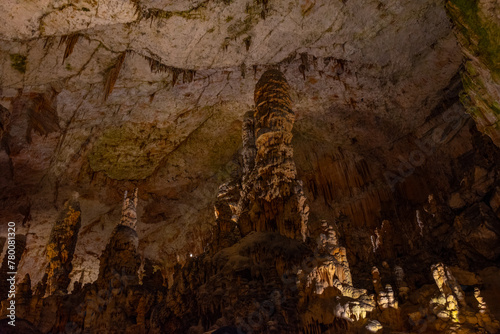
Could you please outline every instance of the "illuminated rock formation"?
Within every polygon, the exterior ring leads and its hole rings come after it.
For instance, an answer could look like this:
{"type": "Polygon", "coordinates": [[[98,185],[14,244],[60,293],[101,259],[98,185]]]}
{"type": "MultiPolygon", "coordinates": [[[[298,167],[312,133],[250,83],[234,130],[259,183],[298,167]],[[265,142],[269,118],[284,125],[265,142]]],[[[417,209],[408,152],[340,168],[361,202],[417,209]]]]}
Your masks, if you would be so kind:
{"type": "Polygon", "coordinates": [[[276,231],[285,236],[301,240],[305,240],[307,229],[308,210],[300,181],[296,179],[296,168],[293,159],[293,149],[291,145],[294,114],[292,110],[288,84],[282,73],[277,70],[268,70],[262,75],[255,88],[255,100],[256,108],[253,117],[247,113],[243,125],[243,173],[242,195],[237,208],[238,224],[243,236],[252,231],[276,231]]]}
{"type": "Polygon", "coordinates": [[[340,246],[337,238],[337,234],[332,226],[328,225],[327,222],[322,222],[323,233],[320,234],[317,240],[316,256],[315,260],[322,263],[316,267],[308,274],[306,288],[313,283],[316,287],[316,294],[322,294],[325,288],[334,286],[341,290],[343,296],[357,298],[361,295],[366,294],[366,290],[362,290],[358,291],[352,287],[352,279],[346,255],[346,249],[340,246]]]}
{"type": "Polygon", "coordinates": [[[72,262],[77,242],[78,235],[81,224],[81,216],[80,205],[77,199],[79,195],[75,195],[73,199],[66,202],[64,210],[57,221],[53,226],[49,240],[46,247],[46,255],[49,262],[46,269],[47,277],[47,283],[46,292],[49,296],[57,291],[65,293],[71,280],[70,281],[69,275],[72,269],[72,262]]]}
{"type": "Polygon", "coordinates": [[[438,319],[434,325],[437,330],[450,332],[467,333],[473,330],[480,330],[492,333],[497,332],[500,328],[500,323],[491,316],[487,310],[486,304],[481,296],[479,288],[474,288],[474,296],[479,304],[477,313],[473,311],[474,308],[467,305],[464,292],[451,272],[444,264],[438,263],[431,268],[436,284],[440,292],[440,294],[432,298],[429,305],[432,312],[436,315],[438,319]]]}
{"type": "Polygon", "coordinates": [[[226,247],[233,245],[239,238],[240,234],[235,221],[234,216],[239,195],[239,189],[233,181],[231,183],[220,185],[215,204],[215,211],[216,225],[213,231],[213,236],[211,246],[214,252],[216,252],[226,247]]]}

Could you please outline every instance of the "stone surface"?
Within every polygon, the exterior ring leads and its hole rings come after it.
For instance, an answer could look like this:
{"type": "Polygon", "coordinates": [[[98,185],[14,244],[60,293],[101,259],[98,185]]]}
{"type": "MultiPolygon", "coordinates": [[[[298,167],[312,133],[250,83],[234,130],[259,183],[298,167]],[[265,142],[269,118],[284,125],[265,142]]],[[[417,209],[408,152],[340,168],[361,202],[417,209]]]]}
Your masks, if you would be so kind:
{"type": "Polygon", "coordinates": [[[69,275],[72,270],[72,262],[77,242],[77,238],[81,224],[81,215],[80,206],[76,194],[75,198],[66,202],[64,210],[52,229],[46,248],[46,254],[48,262],[46,270],[47,278],[47,295],[53,294],[57,291],[66,292],[70,282],[69,275]]]}
{"type": "MultiPolygon", "coordinates": [[[[499,7],[495,1],[430,0],[414,1],[233,0],[31,1],[4,0],[0,5],[0,77],[0,219],[17,223],[19,326],[30,332],[78,332],[81,327],[103,332],[196,333],[244,329],[256,332],[366,332],[380,327],[389,332],[495,332],[498,307],[499,160],[495,107],[498,103],[496,45],[499,7]],[[81,226],[61,292],[54,293],[50,258],[46,258],[46,247],[66,201],[76,190],[80,195],[81,226]],[[464,293],[465,307],[453,293],[439,291],[430,268],[437,263],[457,281],[464,293]]],[[[6,224],[0,224],[3,265],[0,274],[0,299],[5,298],[6,224]]]]}
{"type": "Polygon", "coordinates": [[[292,110],[288,84],[282,73],[277,70],[267,70],[256,84],[255,93],[255,101],[256,109],[252,119],[248,120],[252,125],[247,128],[254,134],[244,134],[245,140],[243,151],[251,153],[255,146],[255,156],[244,156],[248,161],[248,172],[242,176],[241,195],[236,210],[237,222],[243,236],[252,231],[276,231],[287,237],[305,240],[307,233],[307,224],[309,208],[306,203],[301,181],[296,180],[297,175],[295,164],[293,160],[293,149],[291,145],[294,114],[292,110]]]}
{"type": "Polygon", "coordinates": [[[496,145],[500,144],[498,125],[498,120],[500,112],[500,69],[499,65],[500,61],[498,54],[500,50],[497,42],[500,37],[500,4],[494,0],[482,0],[473,2],[460,0],[448,0],[446,3],[449,14],[455,24],[457,37],[461,45],[462,51],[466,58],[465,69],[462,73],[462,81],[464,85],[463,101],[468,108],[468,112],[472,115],[480,130],[492,138],[496,145]]]}
{"type": "MultiPolygon", "coordinates": [[[[372,158],[372,148],[387,148],[422,125],[442,101],[442,92],[454,85],[461,56],[441,3],[433,0],[418,3],[390,1],[366,4],[356,1],[333,3],[327,1],[305,2],[272,1],[268,2],[220,1],[146,1],[117,3],[108,0],[98,7],[92,1],[73,3],[48,0],[36,3],[3,1],[1,15],[13,23],[0,28],[1,89],[0,102],[7,127],[0,164],[6,172],[0,182],[7,196],[5,200],[4,216],[23,220],[30,215],[16,212],[18,207],[31,207],[30,231],[29,257],[34,258],[43,251],[51,228],[60,208],[73,191],[78,191],[88,214],[82,217],[82,229],[75,255],[73,280],[84,272],[84,283],[97,278],[99,254],[104,248],[119,213],[121,194],[131,180],[145,190],[138,200],[146,210],[137,230],[141,240],[140,251],[147,257],[153,258],[171,274],[176,262],[183,263],[190,253],[200,254],[215,224],[210,220],[217,186],[228,180],[234,165],[233,159],[241,144],[242,115],[254,107],[253,88],[260,75],[270,67],[279,67],[286,76],[294,102],[296,142],[295,153],[299,178],[304,181],[304,191],[324,197],[335,210],[344,212],[359,222],[368,219],[374,227],[379,203],[390,199],[381,176],[385,170],[398,167],[398,162],[387,165],[385,153],[372,158]],[[367,181],[350,171],[344,180],[344,163],[354,170],[370,169],[367,181]],[[341,153],[331,149],[345,145],[351,148],[341,153]],[[53,201],[53,207],[46,209],[43,200],[53,201]],[[359,189],[356,193],[345,191],[354,186],[359,189]]],[[[32,272],[32,281],[39,282],[44,271],[32,272]]]]}

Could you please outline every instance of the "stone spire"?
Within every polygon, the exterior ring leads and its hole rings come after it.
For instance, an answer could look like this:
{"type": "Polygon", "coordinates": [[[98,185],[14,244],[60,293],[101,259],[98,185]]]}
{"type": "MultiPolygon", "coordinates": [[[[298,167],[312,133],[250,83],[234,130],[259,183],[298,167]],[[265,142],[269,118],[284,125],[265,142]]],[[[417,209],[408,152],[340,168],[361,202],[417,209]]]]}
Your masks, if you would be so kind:
{"type": "Polygon", "coordinates": [[[120,225],[129,226],[135,230],[137,222],[137,211],[136,213],[138,199],[137,195],[139,189],[135,188],[132,198],[127,197],[128,193],[126,190],[124,194],[124,199],[122,209],[122,216],[120,221],[120,225]]]}
{"type": "Polygon", "coordinates": [[[64,209],[61,213],[59,218],[53,226],[46,248],[46,255],[49,263],[46,268],[47,280],[46,294],[50,295],[58,291],[65,293],[70,282],[69,274],[72,272],[72,261],[77,241],[79,230],[81,226],[81,214],[80,205],[78,201],[78,194],[74,194],[73,199],[66,201],[64,209]]]}
{"type": "Polygon", "coordinates": [[[127,198],[127,191],[125,194],[122,210],[122,216],[120,221],[113,231],[110,240],[101,256],[99,274],[97,283],[100,288],[116,288],[126,286],[130,284],[138,284],[139,280],[138,274],[138,270],[140,266],[140,258],[137,253],[138,241],[138,236],[136,231],[137,215],[136,211],[137,203],[137,188],[135,190],[132,198],[127,198]]]}
{"type": "Polygon", "coordinates": [[[296,179],[296,168],[293,160],[292,131],[295,116],[292,110],[288,84],[282,73],[277,70],[268,70],[262,76],[256,85],[255,92],[255,100],[256,108],[253,114],[249,113],[245,115],[243,130],[243,148],[242,152],[244,164],[243,171],[241,196],[236,212],[237,220],[243,236],[252,231],[275,231],[290,238],[305,240],[307,231],[308,208],[305,202],[301,182],[296,179]]]}

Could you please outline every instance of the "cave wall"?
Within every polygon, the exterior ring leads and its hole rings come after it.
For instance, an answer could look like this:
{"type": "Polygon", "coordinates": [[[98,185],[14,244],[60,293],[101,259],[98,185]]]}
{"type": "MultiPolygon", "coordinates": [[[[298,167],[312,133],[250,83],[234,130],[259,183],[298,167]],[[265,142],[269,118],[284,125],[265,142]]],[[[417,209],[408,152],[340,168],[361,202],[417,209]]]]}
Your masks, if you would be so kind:
{"type": "Polygon", "coordinates": [[[500,5],[495,1],[470,1],[452,0],[446,2],[446,7],[455,27],[455,32],[465,58],[464,69],[462,73],[462,81],[465,88],[461,99],[476,122],[480,130],[492,138],[497,146],[499,142],[498,135],[498,115],[500,111],[500,95],[499,60],[498,56],[500,52],[498,41],[500,37],[500,5]]]}
{"type": "Polygon", "coordinates": [[[183,265],[199,273],[191,258],[206,253],[219,223],[213,216],[219,187],[242,173],[244,141],[241,134],[247,112],[255,109],[254,86],[266,69],[279,69],[287,80],[294,113],[293,146],[297,177],[301,181],[310,211],[308,225],[314,236],[323,228],[323,220],[335,225],[353,273],[354,286],[371,287],[371,265],[404,265],[410,287],[434,283],[429,268],[440,261],[484,276],[487,304],[495,305],[495,284],[491,279],[496,267],[497,220],[500,208],[497,175],[498,157],[496,127],[499,96],[496,74],[497,4],[490,1],[329,1],[98,1],[64,2],[56,1],[18,2],[7,0],[0,4],[0,16],[8,23],[0,28],[0,160],[2,193],[0,211],[2,221],[16,221],[20,235],[26,236],[26,246],[19,264],[19,280],[30,274],[29,285],[42,284],[48,262],[46,245],[66,201],[79,192],[81,224],[69,274],[69,292],[76,281],[83,285],[98,280],[101,257],[120,218],[124,191],[139,188],[137,215],[138,256],[171,284],[183,265]],[[422,266],[412,263],[416,257],[422,266]]]}

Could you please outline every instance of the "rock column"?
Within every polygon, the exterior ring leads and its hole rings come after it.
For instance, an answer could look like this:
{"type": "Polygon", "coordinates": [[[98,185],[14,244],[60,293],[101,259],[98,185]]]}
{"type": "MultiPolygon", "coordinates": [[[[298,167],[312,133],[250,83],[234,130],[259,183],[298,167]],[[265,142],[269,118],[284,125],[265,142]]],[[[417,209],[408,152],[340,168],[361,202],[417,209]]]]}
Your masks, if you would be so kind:
{"type": "Polygon", "coordinates": [[[100,289],[115,288],[126,286],[130,284],[138,284],[139,280],[138,274],[138,270],[140,266],[140,258],[137,253],[138,241],[138,236],[135,229],[137,221],[136,207],[137,205],[137,188],[132,198],[127,198],[127,192],[125,195],[120,223],[116,226],[108,243],[100,259],[100,266],[97,284],[100,289]]]}
{"type": "Polygon", "coordinates": [[[262,76],[255,87],[255,97],[256,109],[252,115],[247,113],[244,123],[243,136],[243,142],[244,174],[242,178],[242,195],[237,209],[238,222],[241,233],[245,235],[252,231],[275,231],[290,238],[305,240],[307,226],[308,210],[300,181],[296,180],[296,168],[293,159],[293,150],[291,145],[293,124],[295,116],[291,108],[291,102],[288,83],[282,73],[277,70],[268,70],[262,76]]]}
{"type": "Polygon", "coordinates": [[[49,262],[46,269],[47,279],[46,294],[50,295],[58,291],[65,293],[70,282],[69,274],[72,272],[72,262],[77,240],[79,230],[81,226],[81,214],[80,205],[77,199],[77,195],[72,199],[67,201],[63,211],[53,227],[46,248],[46,255],[49,262]]]}

